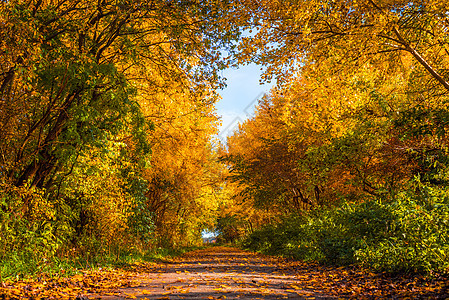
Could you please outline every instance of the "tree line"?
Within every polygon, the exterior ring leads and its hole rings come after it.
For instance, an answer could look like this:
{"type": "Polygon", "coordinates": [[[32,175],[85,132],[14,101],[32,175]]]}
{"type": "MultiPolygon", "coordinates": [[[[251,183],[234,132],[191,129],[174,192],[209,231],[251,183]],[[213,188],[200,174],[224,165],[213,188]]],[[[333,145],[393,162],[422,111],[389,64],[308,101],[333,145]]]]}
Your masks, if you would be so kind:
{"type": "Polygon", "coordinates": [[[282,1],[243,1],[248,8],[246,18],[256,31],[253,35],[242,38],[238,56],[241,62],[255,61],[265,67],[264,80],[278,80],[278,85],[260,101],[254,117],[243,123],[222,148],[222,160],[228,164],[236,202],[240,205],[236,211],[228,210],[221,223],[223,232],[235,237],[251,234],[245,243],[255,249],[295,256],[301,258],[354,263],[359,262],[385,270],[443,270],[447,268],[447,228],[448,205],[447,198],[448,166],[447,162],[448,94],[448,22],[446,5],[439,1],[282,1]],[[245,216],[238,225],[229,226],[229,219],[240,214],[245,216]],[[250,209],[254,214],[241,214],[243,209],[250,209]],[[259,230],[254,232],[254,223],[259,230]]]}
{"type": "MultiPolygon", "coordinates": [[[[382,262],[392,248],[408,257],[431,253],[420,260],[428,269],[441,269],[447,256],[447,138],[448,48],[447,44],[448,12],[444,1],[266,1],[232,1],[22,0],[0,2],[0,261],[13,267],[30,258],[41,269],[48,260],[74,256],[82,257],[200,243],[202,230],[217,228],[224,240],[235,240],[253,232],[247,243],[264,240],[263,230],[292,243],[279,246],[286,252],[305,253],[310,257],[382,262]],[[277,85],[260,101],[254,117],[244,122],[219,150],[212,141],[220,122],[213,104],[219,99],[216,90],[226,85],[220,74],[222,69],[253,62],[264,68],[263,81],[277,80],[277,85]],[[411,228],[423,228],[407,239],[399,236],[411,228]],[[360,232],[360,239],[350,240],[350,231],[360,232]],[[318,252],[301,252],[304,247],[315,248],[318,252]],[[309,239],[298,240],[300,232],[309,239]],[[372,237],[372,230],[384,235],[372,237]],[[416,215],[415,222],[405,216],[416,215]]],[[[273,247],[272,238],[263,245],[273,247]]]]}

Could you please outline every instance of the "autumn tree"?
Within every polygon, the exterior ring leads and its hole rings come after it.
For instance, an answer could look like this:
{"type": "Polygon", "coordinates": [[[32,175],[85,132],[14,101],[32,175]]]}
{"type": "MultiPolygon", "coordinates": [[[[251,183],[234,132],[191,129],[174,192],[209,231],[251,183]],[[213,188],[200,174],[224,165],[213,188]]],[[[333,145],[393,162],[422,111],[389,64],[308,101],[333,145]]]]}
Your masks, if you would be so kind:
{"type": "Polygon", "coordinates": [[[240,1],[242,20],[247,20],[246,27],[256,27],[256,34],[252,37],[246,37],[242,43],[242,59],[254,58],[260,63],[268,66],[267,79],[272,75],[283,75],[283,67],[287,66],[289,70],[299,69],[298,61],[304,64],[318,64],[323,63],[332,56],[335,70],[349,70],[366,62],[372,63],[390,61],[395,66],[401,54],[408,53],[412,56],[420,72],[430,81],[427,88],[436,91],[443,91],[448,89],[445,70],[440,67],[447,58],[445,47],[445,38],[447,29],[446,6],[443,1],[424,1],[411,3],[406,1],[288,1],[281,2],[258,1],[240,1]]]}
{"type": "MultiPolygon", "coordinates": [[[[408,84],[414,74],[406,67],[402,72],[386,72],[367,64],[346,77],[333,73],[333,66],[320,66],[320,73],[313,68],[303,68],[302,72],[282,86],[274,89],[260,101],[253,118],[244,122],[229,140],[223,157],[231,169],[230,179],[240,184],[248,200],[256,206],[268,208],[274,214],[286,215],[318,207],[338,205],[344,200],[357,201],[371,197],[382,199],[391,198],[422,170],[414,153],[413,148],[434,147],[439,143],[433,138],[399,139],[407,132],[396,125],[401,112],[406,111],[416,105],[416,99],[408,97],[408,84]]],[[[411,61],[407,55],[403,60],[405,65],[411,61]]]]}
{"type": "MultiPolygon", "coordinates": [[[[212,222],[207,219],[200,221],[201,217],[206,215],[215,206],[214,191],[220,184],[219,178],[220,166],[215,163],[215,156],[210,139],[217,131],[218,121],[213,104],[216,100],[217,95],[205,88],[202,93],[191,93],[187,87],[171,82],[172,90],[168,93],[163,91],[150,97],[145,91],[139,97],[145,117],[154,124],[154,130],[148,133],[148,143],[152,145],[152,152],[151,167],[142,172],[142,176],[148,183],[148,189],[146,193],[146,210],[153,214],[158,237],[167,244],[173,242],[180,243],[199,240],[201,231],[198,227],[197,222],[212,222]]],[[[155,92],[150,85],[147,92],[155,92]]]]}
{"type": "MultiPolygon", "coordinates": [[[[0,2],[0,181],[3,198],[0,210],[1,239],[6,241],[0,259],[13,248],[19,251],[25,240],[19,233],[33,232],[35,236],[27,250],[40,243],[53,250],[36,252],[37,260],[40,252],[69,251],[71,245],[80,246],[88,252],[94,249],[107,251],[127,242],[138,244],[152,240],[157,223],[169,224],[172,217],[175,231],[179,230],[184,211],[193,214],[202,204],[196,202],[209,183],[203,181],[204,190],[193,184],[203,175],[212,156],[207,136],[214,132],[216,118],[213,114],[214,89],[223,85],[216,72],[225,66],[218,47],[232,51],[231,41],[238,37],[240,30],[225,30],[235,25],[218,22],[234,9],[225,2],[159,1],[27,1],[18,0],[0,2]],[[151,206],[151,192],[159,181],[171,184],[163,199],[170,208],[166,214],[151,206]],[[35,215],[35,207],[43,207],[46,213],[35,215]],[[169,143],[171,134],[175,139],[169,143]]],[[[187,230],[200,231],[196,216],[187,230]]]]}
{"type": "MultiPolygon", "coordinates": [[[[243,7],[242,14],[248,18],[247,26],[258,28],[254,37],[246,37],[241,46],[242,50],[241,60],[253,59],[267,66],[266,80],[278,75],[280,80],[304,67],[314,68],[318,74],[330,66],[334,75],[349,76],[366,64],[390,72],[402,73],[404,68],[408,68],[412,72],[408,81],[407,97],[414,99],[415,104],[399,111],[407,122],[399,122],[403,128],[417,127],[422,128],[417,131],[412,130],[411,135],[424,132],[441,135],[446,124],[446,97],[448,89],[446,64],[448,57],[446,38],[447,34],[447,7],[442,1],[424,1],[411,3],[404,1],[342,1],[338,2],[316,1],[259,2],[255,3],[242,1],[243,7]]],[[[417,155],[421,161],[426,160],[425,156],[418,154],[427,151],[439,151],[433,146],[417,150],[417,155]]],[[[439,157],[444,160],[444,155],[440,152],[439,157]]]]}
{"type": "MultiPolygon", "coordinates": [[[[3,135],[12,127],[19,136],[14,139],[15,145],[3,145],[4,165],[14,164],[9,174],[15,185],[20,186],[29,181],[31,185],[48,188],[59,165],[82,145],[96,143],[108,132],[114,133],[126,122],[125,115],[139,115],[138,104],[131,98],[136,92],[136,87],[131,85],[126,76],[130,69],[145,68],[147,64],[154,66],[154,71],[163,78],[191,80],[201,85],[211,73],[203,72],[204,60],[213,63],[216,53],[206,48],[222,37],[215,32],[213,18],[219,17],[221,6],[213,3],[205,3],[200,6],[189,3],[174,5],[170,3],[156,2],[146,3],[124,2],[119,5],[105,2],[95,3],[81,1],[48,3],[41,1],[30,3],[12,1],[2,4],[3,29],[2,46],[2,103],[5,111],[3,135]],[[183,58],[188,52],[198,57],[189,61],[183,58]],[[209,18],[201,17],[200,11],[209,18]],[[191,15],[198,16],[196,21],[191,15]]],[[[8,135],[1,139],[11,141],[8,135]]]]}

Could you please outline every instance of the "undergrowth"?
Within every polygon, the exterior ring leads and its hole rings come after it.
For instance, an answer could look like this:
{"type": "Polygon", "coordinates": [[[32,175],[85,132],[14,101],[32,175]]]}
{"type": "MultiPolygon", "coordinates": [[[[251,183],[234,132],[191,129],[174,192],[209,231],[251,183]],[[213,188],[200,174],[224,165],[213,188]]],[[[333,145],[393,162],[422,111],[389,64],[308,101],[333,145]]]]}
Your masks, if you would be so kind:
{"type": "Polygon", "coordinates": [[[130,213],[132,222],[102,225],[106,221],[94,213],[99,210],[78,207],[78,201],[70,207],[68,200],[50,201],[48,196],[41,189],[24,187],[19,188],[0,182],[0,282],[10,280],[18,280],[29,277],[54,276],[69,276],[81,270],[121,266],[140,261],[151,261],[164,259],[181,254],[192,248],[172,247],[169,242],[165,243],[166,247],[156,247],[161,244],[161,238],[157,239],[151,222],[144,217],[145,213],[130,213]]]}
{"type": "Polygon", "coordinates": [[[87,256],[67,256],[61,257],[55,256],[48,259],[44,258],[30,257],[27,253],[21,252],[11,253],[0,261],[0,281],[14,281],[26,278],[51,277],[61,277],[71,276],[83,270],[105,268],[112,268],[125,267],[134,263],[141,262],[155,262],[162,261],[179,256],[187,252],[204,248],[201,246],[190,246],[192,247],[170,248],[163,248],[159,247],[144,251],[132,250],[124,250],[119,252],[99,255],[87,256]]]}
{"type": "Polygon", "coordinates": [[[395,272],[415,272],[431,274],[449,272],[449,190],[445,188],[420,185],[419,187],[398,194],[392,199],[382,201],[373,199],[360,203],[346,203],[338,207],[325,209],[319,208],[301,215],[291,215],[278,224],[268,226],[251,234],[242,241],[242,247],[268,254],[274,254],[304,260],[312,260],[335,265],[360,264],[378,271],[395,272]]]}

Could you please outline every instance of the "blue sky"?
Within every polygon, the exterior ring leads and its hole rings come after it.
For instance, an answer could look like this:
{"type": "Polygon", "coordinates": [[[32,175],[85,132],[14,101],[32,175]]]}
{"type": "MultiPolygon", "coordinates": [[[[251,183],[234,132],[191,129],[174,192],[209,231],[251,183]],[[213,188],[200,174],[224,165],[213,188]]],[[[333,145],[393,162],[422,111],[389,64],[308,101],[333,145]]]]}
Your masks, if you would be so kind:
{"type": "Polygon", "coordinates": [[[223,71],[222,74],[227,80],[227,88],[218,91],[222,98],[217,104],[217,112],[222,118],[222,124],[220,130],[219,138],[224,142],[225,140],[225,136],[229,135],[236,127],[238,123],[252,116],[257,100],[265,93],[269,91],[274,84],[273,83],[260,85],[259,83],[261,71],[260,66],[253,64],[249,64],[236,69],[228,69],[223,71]]]}

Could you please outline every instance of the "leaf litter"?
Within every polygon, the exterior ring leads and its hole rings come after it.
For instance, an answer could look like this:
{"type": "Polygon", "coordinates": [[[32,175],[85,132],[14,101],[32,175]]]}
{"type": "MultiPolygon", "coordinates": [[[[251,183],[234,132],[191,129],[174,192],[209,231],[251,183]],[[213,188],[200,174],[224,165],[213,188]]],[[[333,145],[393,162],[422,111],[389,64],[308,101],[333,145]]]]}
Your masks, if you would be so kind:
{"type": "Polygon", "coordinates": [[[165,262],[135,263],[119,269],[86,270],[69,278],[52,278],[43,276],[36,279],[30,279],[12,282],[3,282],[0,288],[0,299],[75,299],[79,300],[98,299],[236,299],[449,299],[449,279],[442,275],[432,278],[414,274],[398,274],[374,273],[369,270],[356,266],[343,267],[325,266],[316,263],[295,261],[253,253],[230,247],[211,247],[206,249],[193,251],[182,256],[165,262]]]}

